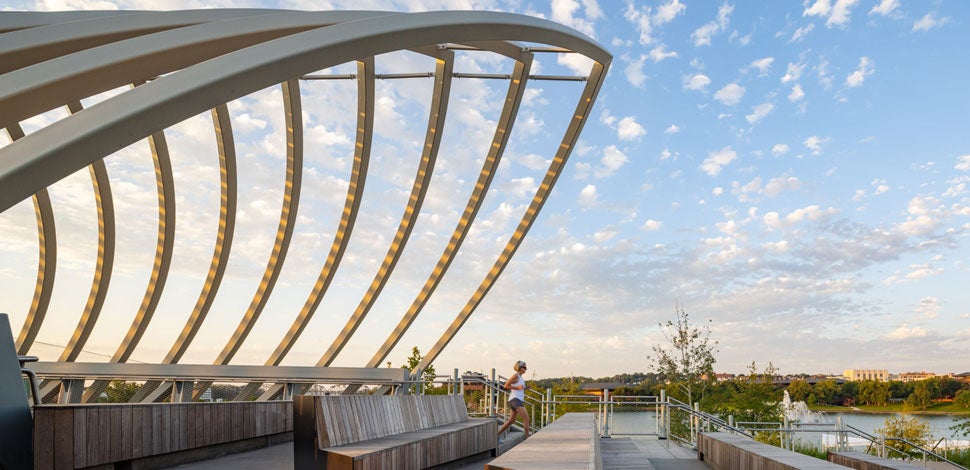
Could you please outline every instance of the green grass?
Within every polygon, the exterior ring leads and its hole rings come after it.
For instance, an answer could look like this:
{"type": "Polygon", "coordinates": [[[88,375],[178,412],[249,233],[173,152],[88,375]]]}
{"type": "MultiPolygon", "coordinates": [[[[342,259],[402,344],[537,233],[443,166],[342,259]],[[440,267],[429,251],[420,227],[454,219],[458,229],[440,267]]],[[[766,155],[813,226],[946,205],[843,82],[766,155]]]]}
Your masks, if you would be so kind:
{"type": "Polygon", "coordinates": [[[827,405],[818,405],[809,407],[813,411],[838,412],[874,412],[897,413],[942,413],[965,414],[970,414],[970,409],[956,405],[951,402],[936,402],[926,410],[908,410],[904,404],[900,403],[887,404],[886,406],[859,405],[855,407],[850,407],[827,405]]]}

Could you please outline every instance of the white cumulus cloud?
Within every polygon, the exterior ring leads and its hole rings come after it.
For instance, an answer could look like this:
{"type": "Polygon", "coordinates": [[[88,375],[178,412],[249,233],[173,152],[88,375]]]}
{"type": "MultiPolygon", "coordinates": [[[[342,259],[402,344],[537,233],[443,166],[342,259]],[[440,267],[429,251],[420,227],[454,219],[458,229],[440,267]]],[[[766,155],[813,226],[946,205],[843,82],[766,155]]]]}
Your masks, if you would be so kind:
{"type": "Polygon", "coordinates": [[[590,184],[581,190],[579,196],[578,200],[578,204],[584,207],[590,207],[594,206],[597,202],[598,197],[597,190],[595,185],[590,184]]]}
{"type": "Polygon", "coordinates": [[[757,69],[761,75],[766,75],[774,61],[774,57],[764,57],[766,58],[759,59],[752,62],[749,67],[753,69],[757,69]]]}
{"type": "Polygon", "coordinates": [[[795,29],[797,30],[793,34],[789,42],[798,42],[805,38],[815,27],[815,23],[811,23],[806,26],[795,29]]]}
{"type": "Polygon", "coordinates": [[[859,65],[855,71],[848,75],[845,82],[848,87],[857,87],[863,85],[865,77],[874,74],[874,63],[869,57],[864,56],[860,58],[859,65]]]}
{"type": "Polygon", "coordinates": [[[665,129],[664,133],[667,134],[675,134],[681,131],[680,127],[674,124],[672,124],[667,128],[665,129]]]}
{"type": "Polygon", "coordinates": [[[789,63],[787,67],[786,73],[781,79],[781,83],[787,83],[791,82],[796,81],[800,78],[805,68],[805,64],[799,63],[797,64],[793,63],[789,63]]]}
{"type": "Polygon", "coordinates": [[[717,151],[710,152],[707,158],[700,164],[700,169],[711,176],[717,176],[723,167],[729,164],[737,158],[737,153],[729,145],[717,151]]]}
{"type": "Polygon", "coordinates": [[[793,103],[798,101],[802,99],[805,95],[804,91],[802,89],[799,84],[795,84],[792,88],[791,92],[788,96],[789,101],[793,102],[793,103]]]}
{"type": "Polygon", "coordinates": [[[771,150],[774,155],[778,156],[783,155],[789,152],[790,149],[788,145],[784,144],[777,144],[773,146],[772,150],[771,150]]]}
{"type": "Polygon", "coordinates": [[[829,142],[830,138],[822,138],[814,135],[806,139],[803,143],[804,146],[811,150],[813,155],[817,155],[821,153],[821,145],[825,143],[829,142]]]}
{"type": "Polygon", "coordinates": [[[612,175],[624,165],[628,160],[627,156],[615,146],[611,145],[604,150],[603,156],[600,161],[602,167],[596,170],[595,175],[598,178],[603,178],[612,175]]]}
{"type": "Polygon", "coordinates": [[[749,123],[753,124],[759,121],[771,113],[774,108],[773,104],[769,102],[767,102],[757,105],[752,108],[752,114],[746,115],[746,119],[749,123]]]}
{"type": "Polygon", "coordinates": [[[958,157],[958,162],[954,169],[964,171],[970,171],[970,154],[969,154],[958,157]]]}
{"type": "Polygon", "coordinates": [[[636,122],[636,118],[633,116],[628,116],[619,120],[617,127],[617,134],[619,139],[625,141],[634,140],[646,134],[646,130],[643,126],[636,122]]]}
{"type": "Polygon", "coordinates": [[[898,340],[902,340],[912,338],[918,338],[927,336],[927,332],[924,328],[917,326],[909,327],[907,324],[903,324],[885,336],[887,339],[898,340]]]}
{"type": "Polygon", "coordinates": [[[713,36],[726,30],[728,26],[730,14],[733,12],[734,6],[730,4],[726,3],[719,7],[716,20],[705,24],[695,30],[691,35],[695,46],[710,45],[713,36]]]}
{"type": "Polygon", "coordinates": [[[638,59],[630,61],[626,68],[624,70],[624,74],[628,82],[637,87],[641,87],[646,79],[646,75],[643,71],[643,67],[648,56],[641,54],[638,59]]]}
{"type": "Polygon", "coordinates": [[[654,219],[649,219],[644,222],[643,226],[642,226],[645,231],[655,231],[659,230],[662,226],[664,222],[653,220],[654,219]]]}
{"type": "Polygon", "coordinates": [[[834,5],[828,0],[816,0],[815,3],[808,7],[803,12],[803,16],[817,16],[826,18],[826,26],[831,28],[833,26],[844,26],[848,23],[852,8],[859,0],[836,0],[834,5]]]}
{"type": "Polygon", "coordinates": [[[880,3],[875,6],[870,10],[869,15],[877,14],[885,16],[889,15],[900,6],[899,0],[881,0],[880,3]]]}
{"type": "Polygon", "coordinates": [[[745,88],[735,83],[731,83],[726,85],[715,93],[714,98],[724,104],[729,106],[738,104],[745,93],[745,88]]]}
{"type": "Polygon", "coordinates": [[[710,78],[703,74],[698,73],[692,76],[685,78],[684,83],[684,88],[689,90],[702,91],[706,89],[706,88],[711,82],[710,78]]]}
{"type": "Polygon", "coordinates": [[[947,17],[937,19],[934,12],[930,12],[915,22],[912,29],[914,31],[928,31],[946,24],[950,19],[947,17]]]}
{"type": "Polygon", "coordinates": [[[650,59],[655,63],[658,63],[663,60],[669,58],[674,58],[678,57],[677,52],[673,51],[666,51],[666,45],[662,44],[650,50],[649,55],[650,59]]]}

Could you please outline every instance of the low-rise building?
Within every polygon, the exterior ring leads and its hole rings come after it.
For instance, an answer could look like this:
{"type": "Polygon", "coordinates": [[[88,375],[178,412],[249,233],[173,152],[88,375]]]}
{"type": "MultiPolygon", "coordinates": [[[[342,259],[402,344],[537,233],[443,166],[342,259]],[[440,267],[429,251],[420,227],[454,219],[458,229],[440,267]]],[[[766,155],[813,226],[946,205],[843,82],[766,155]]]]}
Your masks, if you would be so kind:
{"type": "Polygon", "coordinates": [[[881,382],[889,382],[889,375],[888,370],[862,369],[852,369],[850,370],[845,370],[843,376],[849,381],[862,381],[869,380],[881,382]]]}
{"type": "Polygon", "coordinates": [[[936,376],[936,373],[922,371],[920,372],[906,372],[899,374],[896,380],[903,382],[912,382],[919,381],[931,378],[936,376]]]}

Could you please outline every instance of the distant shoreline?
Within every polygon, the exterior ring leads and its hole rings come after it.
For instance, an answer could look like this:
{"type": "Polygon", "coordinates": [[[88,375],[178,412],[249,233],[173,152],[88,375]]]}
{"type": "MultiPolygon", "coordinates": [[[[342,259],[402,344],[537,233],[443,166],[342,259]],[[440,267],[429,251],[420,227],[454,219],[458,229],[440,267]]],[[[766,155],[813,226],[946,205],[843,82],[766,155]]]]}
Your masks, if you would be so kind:
{"type": "Polygon", "coordinates": [[[866,414],[906,414],[919,415],[942,416],[959,416],[970,415],[970,410],[964,412],[942,411],[917,411],[895,410],[870,410],[846,407],[840,407],[837,409],[833,407],[813,408],[809,406],[809,410],[815,412],[832,412],[843,413],[866,414]]]}

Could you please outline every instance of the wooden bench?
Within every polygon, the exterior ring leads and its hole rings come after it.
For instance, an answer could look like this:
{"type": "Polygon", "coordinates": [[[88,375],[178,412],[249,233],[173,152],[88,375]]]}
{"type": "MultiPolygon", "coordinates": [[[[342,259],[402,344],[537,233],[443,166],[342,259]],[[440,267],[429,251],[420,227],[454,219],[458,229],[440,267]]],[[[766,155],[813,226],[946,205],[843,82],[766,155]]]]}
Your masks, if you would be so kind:
{"type": "Polygon", "coordinates": [[[599,438],[594,413],[567,413],[497,458],[485,465],[485,470],[540,469],[601,469],[603,465],[599,444],[599,438]]]}
{"type": "Polygon", "coordinates": [[[697,442],[698,459],[714,469],[740,469],[763,470],[783,469],[788,470],[844,469],[845,467],[827,461],[759,442],[742,435],[720,432],[698,433],[697,442]]]}
{"type": "Polygon", "coordinates": [[[860,452],[830,452],[827,453],[827,460],[834,463],[858,470],[912,470],[925,468],[903,461],[890,459],[867,454],[860,452]]]}
{"type": "Polygon", "coordinates": [[[497,442],[497,422],[493,419],[469,419],[463,397],[459,395],[349,396],[294,396],[294,466],[299,469],[420,469],[480,455],[494,455],[497,442]]]}

